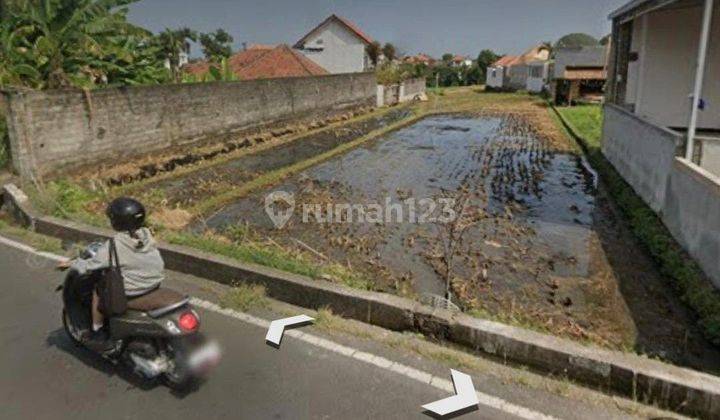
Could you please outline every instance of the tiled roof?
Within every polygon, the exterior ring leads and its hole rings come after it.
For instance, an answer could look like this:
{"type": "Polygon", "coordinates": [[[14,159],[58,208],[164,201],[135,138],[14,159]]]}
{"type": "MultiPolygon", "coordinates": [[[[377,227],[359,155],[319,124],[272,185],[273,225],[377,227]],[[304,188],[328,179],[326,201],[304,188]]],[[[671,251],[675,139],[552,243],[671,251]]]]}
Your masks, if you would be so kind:
{"type": "Polygon", "coordinates": [[[352,22],[344,18],[337,15],[333,14],[326,19],[310,31],[305,35],[295,44],[295,48],[301,48],[307,39],[318,30],[330,22],[333,21],[339,22],[347,28],[365,43],[370,45],[374,40],[366,34],[361,30],[352,22]]]}
{"type": "Polygon", "coordinates": [[[516,56],[506,55],[501,58],[494,63],[493,62],[492,67],[507,67],[515,63],[520,57],[516,56]]]}
{"type": "MultiPolygon", "coordinates": [[[[242,80],[288,77],[297,77],[329,74],[326,70],[300,53],[283,44],[275,47],[267,47],[267,46],[252,48],[237,53],[228,58],[228,63],[233,72],[242,80]]],[[[211,65],[205,61],[184,66],[184,71],[198,75],[206,73],[211,65]]]]}

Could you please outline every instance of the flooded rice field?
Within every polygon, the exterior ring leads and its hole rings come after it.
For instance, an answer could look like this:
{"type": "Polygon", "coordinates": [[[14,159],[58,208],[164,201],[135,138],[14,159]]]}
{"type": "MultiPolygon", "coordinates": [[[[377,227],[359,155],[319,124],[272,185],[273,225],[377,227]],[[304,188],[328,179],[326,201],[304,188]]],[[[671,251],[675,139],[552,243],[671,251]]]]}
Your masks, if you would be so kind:
{"type": "Polygon", "coordinates": [[[308,134],[293,141],[254,153],[250,155],[182,176],[156,182],[143,186],[145,191],[162,190],[167,198],[167,204],[172,207],[177,206],[189,206],[202,201],[225,187],[239,185],[267,172],[287,166],[323,153],[375,130],[387,126],[407,117],[411,112],[405,108],[399,108],[380,115],[370,117],[338,127],[308,134]]]}
{"type": "MultiPolygon", "coordinates": [[[[650,261],[635,245],[604,193],[599,190],[595,176],[580,154],[558,151],[520,116],[510,113],[481,116],[433,116],[309,169],[271,189],[255,193],[207,217],[201,227],[219,231],[242,224],[285,246],[302,248],[321,258],[333,260],[367,275],[375,289],[422,298],[450,295],[452,303],[467,312],[540,328],[556,334],[621,348],[629,347],[682,364],[698,366],[718,365],[718,353],[699,336],[689,315],[671,293],[650,261]],[[267,203],[271,210],[293,214],[282,229],[277,229],[265,211],[267,193],[281,190],[292,195],[291,203],[267,203]]],[[[252,162],[223,169],[232,182],[242,182],[245,171],[257,171],[252,162]]],[[[296,158],[276,150],[269,163],[296,158]]],[[[170,188],[189,188],[181,184],[170,188]]]]}

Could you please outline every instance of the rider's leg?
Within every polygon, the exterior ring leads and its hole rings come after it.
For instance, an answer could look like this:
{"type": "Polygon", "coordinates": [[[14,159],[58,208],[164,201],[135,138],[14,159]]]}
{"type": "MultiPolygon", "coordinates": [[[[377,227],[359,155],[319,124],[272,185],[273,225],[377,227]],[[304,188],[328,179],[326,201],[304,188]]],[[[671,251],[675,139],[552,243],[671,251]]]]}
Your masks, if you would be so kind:
{"type": "Polygon", "coordinates": [[[102,314],[99,309],[99,298],[96,290],[93,290],[92,299],[92,320],[93,324],[92,328],[95,332],[99,330],[103,327],[104,323],[104,318],[102,314]]]}

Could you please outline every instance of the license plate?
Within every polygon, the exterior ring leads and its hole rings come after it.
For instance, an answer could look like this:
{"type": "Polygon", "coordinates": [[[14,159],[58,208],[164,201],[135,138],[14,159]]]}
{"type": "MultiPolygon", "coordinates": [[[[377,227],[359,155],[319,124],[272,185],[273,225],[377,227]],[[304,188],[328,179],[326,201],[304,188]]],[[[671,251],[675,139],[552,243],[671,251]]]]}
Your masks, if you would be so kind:
{"type": "Polygon", "coordinates": [[[195,349],[190,355],[188,359],[188,364],[191,369],[195,370],[208,368],[214,366],[219,362],[221,355],[220,347],[217,342],[213,341],[205,344],[195,349]]]}

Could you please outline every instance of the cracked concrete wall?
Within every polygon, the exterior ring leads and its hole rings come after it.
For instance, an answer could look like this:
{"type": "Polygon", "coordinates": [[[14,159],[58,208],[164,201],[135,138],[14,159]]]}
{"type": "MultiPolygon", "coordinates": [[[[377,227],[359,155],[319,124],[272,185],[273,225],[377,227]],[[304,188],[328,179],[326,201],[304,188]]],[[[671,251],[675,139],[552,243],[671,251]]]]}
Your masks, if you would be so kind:
{"type": "Polygon", "coordinates": [[[216,136],[264,124],[294,120],[357,106],[374,105],[376,93],[375,75],[371,72],[324,76],[227,82],[165,85],[103,89],[85,92],[80,90],[32,91],[3,92],[8,106],[8,119],[14,169],[23,176],[54,174],[60,171],[87,165],[93,162],[121,161],[144,153],[210,139],[216,136]]]}

